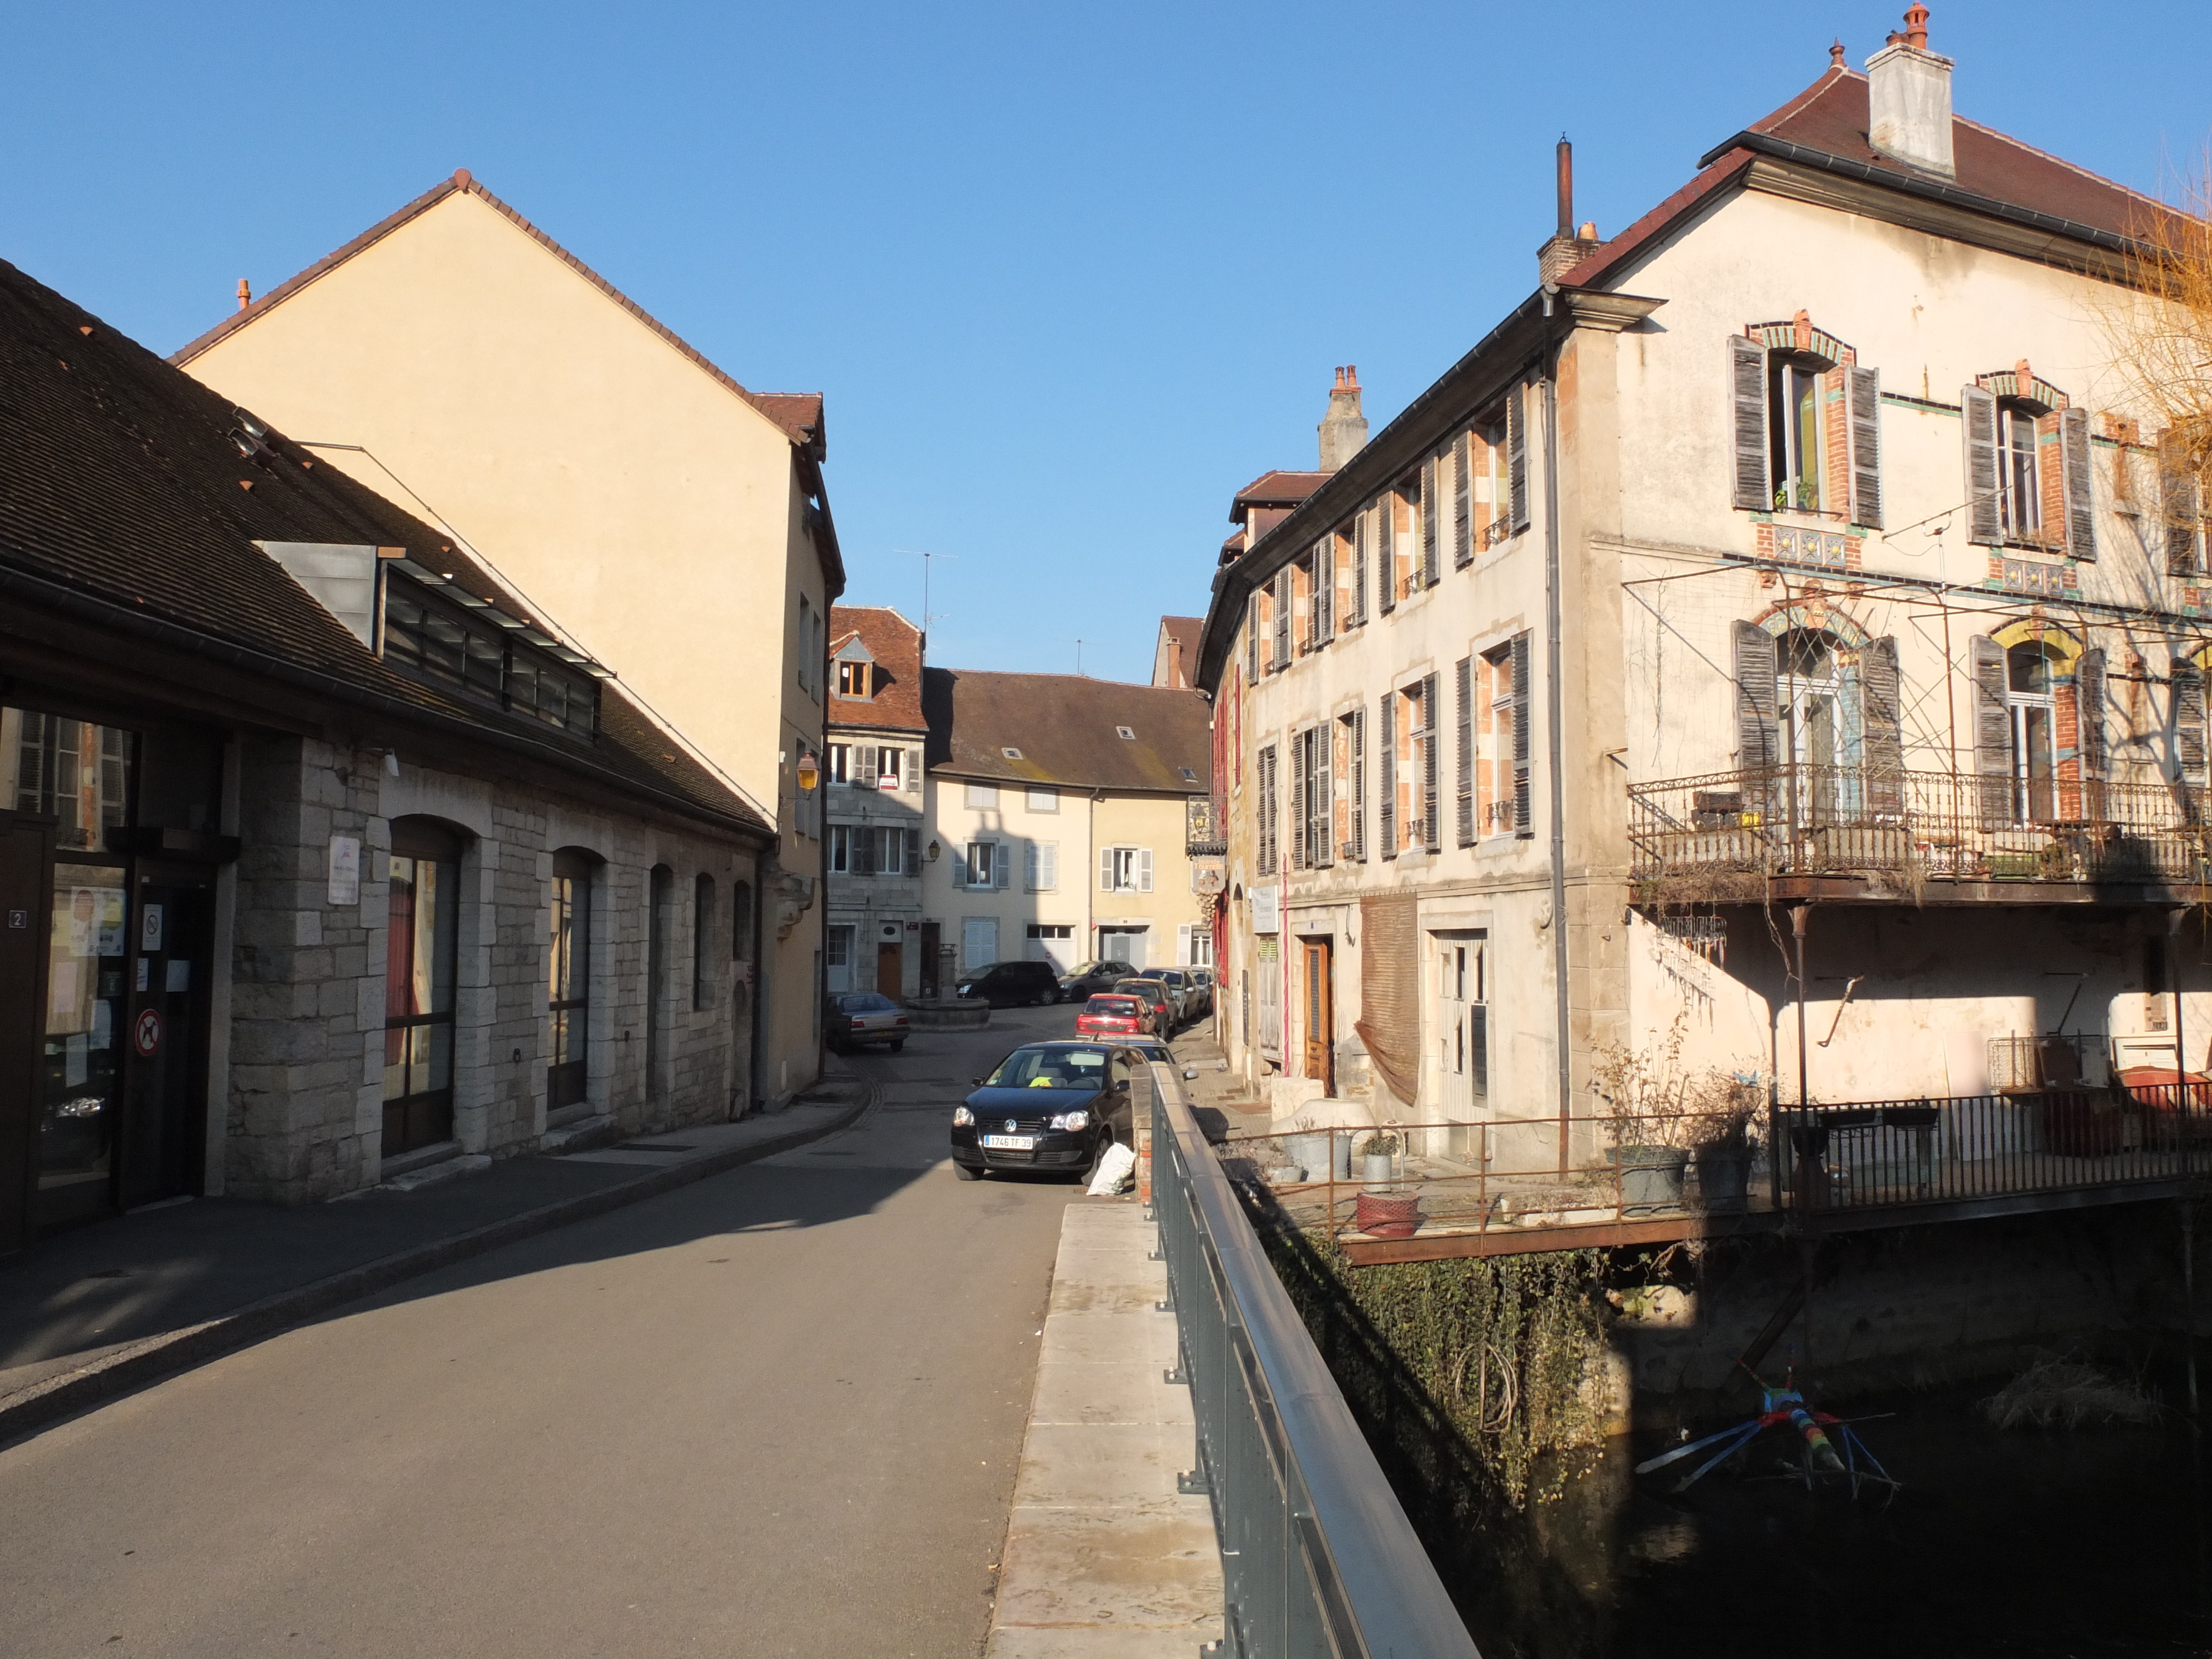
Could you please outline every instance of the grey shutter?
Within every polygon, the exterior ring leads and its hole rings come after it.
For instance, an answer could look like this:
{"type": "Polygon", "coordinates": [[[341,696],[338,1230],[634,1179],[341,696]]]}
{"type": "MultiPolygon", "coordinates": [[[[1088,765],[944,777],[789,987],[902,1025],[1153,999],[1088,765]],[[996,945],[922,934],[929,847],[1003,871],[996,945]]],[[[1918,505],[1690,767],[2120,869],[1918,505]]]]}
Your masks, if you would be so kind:
{"type": "Polygon", "coordinates": [[[1473,1094],[1478,1097],[1488,1096],[1488,1040],[1486,1005],[1477,1003],[1468,1009],[1470,1025],[1469,1065],[1473,1094]]]}
{"type": "Polygon", "coordinates": [[[1473,661],[1472,656],[1459,659],[1455,668],[1458,705],[1456,796],[1456,836],[1458,846],[1468,847],[1475,842],[1474,773],[1473,661]]]}
{"type": "Polygon", "coordinates": [[[1880,391],[1878,369],[1853,367],[1846,370],[1850,432],[1852,520],[1859,525],[1877,529],[1883,526],[1880,458],[1880,391]]]}
{"type": "Polygon", "coordinates": [[[1870,810],[1878,814],[1895,816],[1903,811],[1901,702],[1896,639],[1887,636],[1870,641],[1861,657],[1862,750],[1870,810]]]}
{"type": "Polygon", "coordinates": [[[1153,890],[1153,856],[1152,848],[1138,848],[1137,863],[1137,885],[1139,892],[1150,894],[1153,890]]]}
{"type": "Polygon", "coordinates": [[[1734,507],[1741,509],[1771,510],[1774,503],[1769,477],[1769,441],[1766,402],[1766,350],[1762,343],[1737,335],[1729,341],[1733,412],[1734,507]]]}
{"type": "Polygon", "coordinates": [[[1970,640],[1970,658],[1975,690],[1974,749],[1975,771],[1980,781],[1980,807],[1982,818],[1992,823],[2011,820],[2011,763],[2010,721],[2006,702],[2007,674],[2004,648],[1987,636],[1977,635],[1970,640]]]}
{"type": "Polygon", "coordinates": [[[1421,694],[1423,727],[1423,790],[1422,842],[1431,852],[1440,849],[1439,771],[1438,740],[1440,733],[1437,697],[1438,677],[1432,672],[1423,678],[1421,694]]]}
{"type": "Polygon", "coordinates": [[[1290,863],[1293,870],[1309,867],[1305,788],[1309,734],[1302,732],[1292,735],[1290,744],[1291,797],[1291,848],[1290,863]]]}
{"type": "Polygon", "coordinates": [[[1348,788],[1350,801],[1351,855],[1356,861],[1365,862],[1367,854],[1364,828],[1365,732],[1366,711],[1363,706],[1352,710],[1351,759],[1348,788]]]}
{"type": "Polygon", "coordinates": [[[1331,867],[1335,861],[1336,851],[1334,843],[1334,721],[1326,721],[1316,727],[1311,736],[1314,760],[1314,777],[1309,791],[1309,811],[1312,820],[1309,836],[1310,858],[1315,867],[1331,867]]]}
{"type": "Polygon", "coordinates": [[[1277,670],[1286,667],[1291,660],[1292,585],[1290,570],[1286,567],[1278,572],[1274,580],[1273,653],[1272,666],[1277,670]]]}
{"type": "Polygon", "coordinates": [[[1395,609],[1396,600],[1395,590],[1395,486],[1383,491],[1377,504],[1376,574],[1377,610],[1386,614],[1395,609]]]}
{"type": "Polygon", "coordinates": [[[2176,750],[2184,784],[2194,787],[2203,783],[2206,766],[2206,696],[2203,673],[2196,665],[2177,658],[2172,670],[2176,727],[2176,750]]]}
{"type": "Polygon", "coordinates": [[[1004,890],[1009,889],[1011,871],[1011,843],[1002,842],[994,843],[994,851],[992,857],[993,869],[992,886],[994,890],[1004,890]]]}
{"type": "Polygon", "coordinates": [[[1525,632],[1513,637],[1510,652],[1514,686],[1512,779],[1515,834],[1525,837],[1533,835],[1531,772],[1532,722],[1534,700],[1530,669],[1530,635],[1525,632]]]}
{"type": "MultiPolygon", "coordinates": [[[[2106,652],[2100,647],[2084,651],[2076,662],[2075,687],[2077,707],[2078,744],[2082,776],[2093,783],[2103,781],[2108,769],[2105,723],[2106,702],[2106,652]]],[[[2084,816],[2102,817],[2101,809],[2084,816]]]]}
{"type": "Polygon", "coordinates": [[[957,888],[966,888],[969,884],[969,876],[968,862],[963,850],[957,847],[951,851],[953,884],[957,888]]]}
{"type": "Polygon", "coordinates": [[[2096,556],[2087,410],[2079,408],[2069,408],[2058,412],[2058,424],[2063,470],[2067,550],[2071,556],[2081,561],[2094,561],[2096,556]]]}
{"type": "Polygon", "coordinates": [[[1247,682],[1256,682],[1260,675],[1260,641],[1261,620],[1261,596],[1255,591],[1249,599],[1247,633],[1247,682]]]}
{"type": "Polygon", "coordinates": [[[1526,423],[1523,386],[1517,385],[1510,391],[1506,398],[1509,508],[1513,534],[1528,528],[1529,521],[1526,423]]]}
{"type": "Polygon", "coordinates": [[[1997,404],[1994,394],[1971,385],[1960,390],[1965,440],[1965,468],[1968,501],[1970,544],[1996,546],[2002,543],[1997,447],[1997,404]]]}
{"type": "Polygon", "coordinates": [[[917,878],[921,875],[921,833],[918,829],[908,829],[904,831],[904,851],[905,854],[902,874],[917,878]]]}
{"type": "Polygon", "coordinates": [[[2170,430],[2160,434],[2158,440],[2161,516],[2166,527],[2166,570],[2171,575],[2193,575],[2199,572],[2197,545],[2200,507],[2197,477],[2189,466],[2186,453],[2178,434],[2170,430]]]}
{"type": "Polygon", "coordinates": [[[1440,470],[1438,459],[1433,455],[1424,464],[1417,486],[1421,493],[1421,517],[1420,578],[1423,586],[1433,586],[1439,580],[1439,514],[1437,496],[1440,470]]]}
{"type": "Polygon", "coordinates": [[[1316,646],[1332,639],[1335,632],[1334,602],[1335,591],[1334,538],[1332,534],[1316,543],[1313,556],[1311,640],[1316,646]]]}
{"type": "Polygon", "coordinates": [[[1471,483],[1473,433],[1462,432],[1454,447],[1454,568],[1464,568],[1473,560],[1471,483]]]}
{"type": "Polygon", "coordinates": [[[1382,858],[1394,859],[1397,853],[1395,785],[1396,760],[1395,693],[1384,693],[1378,704],[1378,825],[1382,858]]]}
{"type": "Polygon", "coordinates": [[[1364,513],[1354,515],[1352,528],[1352,561],[1350,583],[1348,623],[1364,623],[1368,615],[1369,539],[1372,531],[1364,513]]]}
{"type": "Polygon", "coordinates": [[[1739,768],[1748,770],[1771,769],[1780,763],[1777,692],[1777,649],[1775,638],[1757,623],[1738,621],[1732,627],[1736,688],[1737,754],[1739,768]]]}

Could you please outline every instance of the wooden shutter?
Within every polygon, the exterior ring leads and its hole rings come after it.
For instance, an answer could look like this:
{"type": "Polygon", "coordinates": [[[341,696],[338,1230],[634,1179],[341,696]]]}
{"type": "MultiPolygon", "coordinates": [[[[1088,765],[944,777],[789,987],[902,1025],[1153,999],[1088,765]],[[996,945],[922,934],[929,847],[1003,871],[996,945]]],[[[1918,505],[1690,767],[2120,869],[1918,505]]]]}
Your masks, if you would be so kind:
{"type": "Polygon", "coordinates": [[[1740,335],[1729,338],[1729,365],[1733,415],[1732,428],[1734,472],[1733,507],[1741,509],[1771,510],[1774,503],[1769,473],[1769,440],[1767,414],[1767,352],[1763,344],[1740,335]]]}
{"type": "Polygon", "coordinates": [[[1897,647],[1894,638],[1887,636],[1869,641],[1861,656],[1862,751],[1870,809],[1877,814],[1894,815],[1903,811],[1903,769],[1900,690],[1897,647]]]}
{"type": "Polygon", "coordinates": [[[1438,739],[1440,733],[1437,698],[1438,677],[1431,672],[1421,682],[1423,773],[1422,844],[1432,852],[1440,848],[1439,774],[1438,739]]]}
{"type": "Polygon", "coordinates": [[[1395,487],[1385,489],[1378,501],[1376,513],[1376,579],[1377,610],[1386,614],[1395,608],[1395,487]]]}
{"type": "Polygon", "coordinates": [[[1286,567],[1278,572],[1274,580],[1273,653],[1272,666],[1278,671],[1286,667],[1291,660],[1292,583],[1290,569],[1286,567]]]}
{"type": "Polygon", "coordinates": [[[1153,890],[1153,855],[1152,848],[1138,848],[1137,858],[1137,887],[1139,893],[1151,893],[1153,890]]]}
{"type": "Polygon", "coordinates": [[[1970,385],[1961,389],[1965,450],[1965,473],[1968,500],[1969,540],[1972,544],[2000,545],[2002,539],[1999,493],[2000,483],[1997,451],[1997,402],[1993,393],[1970,385]]]}
{"type": "Polygon", "coordinates": [[[1364,824],[1365,730],[1366,709],[1355,707],[1351,714],[1350,769],[1347,782],[1351,836],[1351,855],[1356,861],[1365,862],[1367,854],[1364,824]]]}
{"type": "Polygon", "coordinates": [[[1396,772],[1395,694],[1387,692],[1379,699],[1377,758],[1379,763],[1378,791],[1378,828],[1382,858],[1394,860],[1397,854],[1396,772]]]}
{"type": "Polygon", "coordinates": [[[1354,515],[1352,540],[1352,563],[1347,622],[1364,624],[1368,614],[1369,541],[1372,530],[1365,514],[1354,515]]]}
{"type": "Polygon", "coordinates": [[[1475,842],[1474,771],[1474,660],[1471,656],[1461,659],[1455,666],[1458,713],[1457,732],[1456,814],[1456,843],[1463,848],[1475,842]]]}
{"type": "Polygon", "coordinates": [[[1335,862],[1334,747],[1334,721],[1329,720],[1316,727],[1312,734],[1314,778],[1310,789],[1309,810],[1312,821],[1309,842],[1315,866],[1329,868],[1335,862]]]}
{"type": "Polygon", "coordinates": [[[1454,464],[1454,567],[1458,569],[1469,564],[1473,560],[1472,520],[1472,447],[1474,441],[1472,431],[1461,434],[1453,448],[1454,464]]]}
{"type": "Polygon", "coordinates": [[[2105,724],[2106,654],[2101,647],[2084,650],[2075,665],[2075,690],[2077,705],[2078,742],[2082,776],[2093,781],[2104,780],[2108,767],[2105,724]]]}
{"type": "Polygon", "coordinates": [[[2006,701],[2007,670],[2004,648],[1988,636],[1976,635],[1970,640],[1970,658],[1975,690],[1974,750],[1975,771],[1980,780],[1981,813],[1986,822],[2008,822],[2011,817],[2011,762],[2010,723],[2006,701]]]}
{"type": "Polygon", "coordinates": [[[1255,683],[1260,676],[1260,641],[1262,623],[1261,595],[1255,591],[1249,599],[1249,613],[1247,629],[1247,680],[1255,683]]]}
{"type": "Polygon", "coordinates": [[[1513,728],[1512,784],[1515,833],[1523,838],[1533,835],[1531,770],[1533,692],[1530,668],[1530,635],[1525,632],[1513,637],[1510,649],[1514,698],[1512,708],[1513,728]]]}
{"type": "Polygon", "coordinates": [[[1517,385],[1510,390],[1506,399],[1509,508],[1512,534],[1526,530],[1529,522],[1526,423],[1523,386],[1517,385]]]}
{"type": "Polygon", "coordinates": [[[1294,869],[1309,868],[1305,786],[1309,732],[1294,733],[1291,740],[1291,799],[1290,807],[1291,835],[1291,866],[1294,869]]]}
{"type": "Polygon", "coordinates": [[[1336,632],[1334,538],[1332,533],[1316,543],[1313,554],[1313,606],[1312,640],[1316,646],[1331,640],[1336,632]]]}
{"type": "Polygon", "coordinates": [[[1859,525],[1879,530],[1883,525],[1880,457],[1880,398],[1879,370],[1854,367],[1846,369],[1850,434],[1852,520],[1859,525]]]}
{"type": "Polygon", "coordinates": [[[2197,476],[2189,465],[2185,449],[2178,433],[2169,430],[2160,434],[2158,441],[2161,515],[2165,526],[2166,564],[2169,575],[2192,575],[2198,573],[2197,538],[2201,507],[2197,476]]]}
{"type": "Polygon", "coordinates": [[[2206,697],[2203,672],[2194,664],[2177,658],[2172,673],[2176,726],[2176,750],[2184,783],[2193,786],[2204,782],[2206,768],[2206,697]]]}
{"type": "Polygon", "coordinates": [[[2094,561],[2096,556],[2087,410],[2070,407],[2058,413],[2059,449],[2062,459],[2066,544],[2069,554],[2081,561],[2094,561]]]}
{"type": "Polygon", "coordinates": [[[1417,486],[1421,495],[1420,580],[1424,586],[1433,586],[1439,579],[1439,514],[1437,495],[1440,468],[1437,457],[1432,456],[1424,464],[1417,486]]]}
{"type": "Polygon", "coordinates": [[[1739,621],[1732,625],[1737,700],[1737,765],[1742,769],[1766,769],[1780,763],[1777,693],[1777,649],[1775,638],[1757,623],[1739,621]]]}

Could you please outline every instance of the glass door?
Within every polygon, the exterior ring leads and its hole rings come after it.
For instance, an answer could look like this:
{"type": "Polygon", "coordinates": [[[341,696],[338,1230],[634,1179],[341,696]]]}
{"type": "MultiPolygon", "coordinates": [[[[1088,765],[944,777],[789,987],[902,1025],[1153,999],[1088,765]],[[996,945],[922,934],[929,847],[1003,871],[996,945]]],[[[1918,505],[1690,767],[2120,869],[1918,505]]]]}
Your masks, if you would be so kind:
{"type": "Polygon", "coordinates": [[[110,866],[60,861],[55,866],[49,918],[37,1144],[37,1225],[50,1227],[107,1213],[114,1206],[113,1178],[121,1115],[132,918],[125,871],[110,866]]]}
{"type": "Polygon", "coordinates": [[[1837,768],[1841,763],[1839,699],[1835,657],[1827,635],[1795,629],[1782,641],[1778,708],[1783,726],[1783,755],[1790,766],[1795,784],[1794,817],[1801,827],[1833,820],[1837,801],[1837,768]]]}
{"type": "Polygon", "coordinates": [[[124,1049],[123,1111],[118,1130],[120,1167],[117,1185],[120,1206],[127,1208],[200,1191],[204,1163],[208,1022],[206,1015],[213,934],[213,885],[204,873],[155,868],[141,871],[135,933],[137,953],[130,967],[124,1049]]]}

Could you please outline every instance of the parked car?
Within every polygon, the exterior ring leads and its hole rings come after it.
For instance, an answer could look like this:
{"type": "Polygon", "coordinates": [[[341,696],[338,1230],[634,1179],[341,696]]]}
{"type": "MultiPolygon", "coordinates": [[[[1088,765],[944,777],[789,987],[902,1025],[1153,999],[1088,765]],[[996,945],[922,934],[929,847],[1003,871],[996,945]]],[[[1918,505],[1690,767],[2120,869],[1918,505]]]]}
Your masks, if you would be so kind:
{"type": "Polygon", "coordinates": [[[1115,1140],[1133,1145],[1130,1079],[1140,1059],[1127,1047],[1099,1042],[1059,1041],[1024,1045],[1008,1054],[952,1114],[951,1149],[959,1179],[975,1181],[991,1170],[1056,1170],[1085,1176],[1115,1140]]]}
{"type": "Polygon", "coordinates": [[[1153,1034],[1164,1038],[1172,1036],[1177,1022],[1175,1000],[1168,987],[1160,981],[1133,975],[1118,981],[1113,988],[1113,994],[1137,995],[1146,999],[1157,1011],[1153,1034]]]}
{"type": "Polygon", "coordinates": [[[1157,980],[1169,988],[1177,1025],[1185,1023],[1195,1016],[1195,988],[1187,970],[1180,968],[1147,968],[1138,971],[1136,977],[1157,980]]]}
{"type": "Polygon", "coordinates": [[[1216,991],[1216,977],[1212,967],[1194,965],[1187,970],[1192,977],[1194,994],[1198,1000],[1195,1006],[1198,1012],[1209,1014],[1213,1012],[1216,991]]]}
{"type": "Polygon", "coordinates": [[[1152,1036],[1157,1031],[1155,1011],[1148,1000],[1134,995],[1108,993],[1091,996],[1074,1022],[1078,1035],[1127,1036],[1152,1036]]]}
{"type": "Polygon", "coordinates": [[[993,963],[963,976],[956,982],[956,996],[987,1000],[994,1007],[1050,1005],[1060,1000],[1059,976],[1050,962],[1022,960],[993,963]]]}
{"type": "Polygon", "coordinates": [[[901,1051],[909,1033],[909,1018],[896,1002],[877,992],[854,992],[833,994],[829,1000],[824,1037],[833,1049],[845,1050],[875,1043],[886,1043],[893,1053],[901,1051]]]}
{"type": "Polygon", "coordinates": [[[1109,991],[1121,980],[1134,973],[1133,966],[1125,962],[1112,960],[1099,960],[1082,963],[1063,975],[1058,981],[1062,1000],[1081,1000],[1097,993],[1109,991]]]}

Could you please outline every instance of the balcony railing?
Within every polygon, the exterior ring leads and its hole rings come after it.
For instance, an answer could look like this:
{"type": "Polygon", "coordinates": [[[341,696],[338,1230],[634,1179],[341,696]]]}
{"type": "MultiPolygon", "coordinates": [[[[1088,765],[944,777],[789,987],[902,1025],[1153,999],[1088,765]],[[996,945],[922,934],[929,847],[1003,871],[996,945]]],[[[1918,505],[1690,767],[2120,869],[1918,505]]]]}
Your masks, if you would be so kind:
{"type": "Polygon", "coordinates": [[[1784,766],[1631,785],[1629,825],[1633,875],[1662,898],[1759,899],[1767,879],[1794,877],[1855,877],[1904,893],[1930,881],[2103,884],[2197,884],[2209,873],[2205,792],[2153,785],[1842,767],[1784,766]]]}

